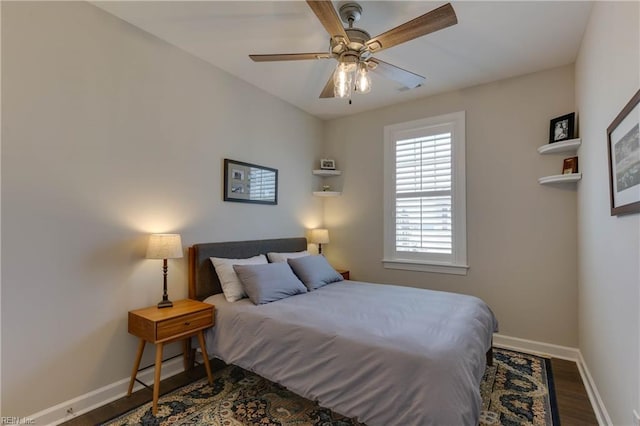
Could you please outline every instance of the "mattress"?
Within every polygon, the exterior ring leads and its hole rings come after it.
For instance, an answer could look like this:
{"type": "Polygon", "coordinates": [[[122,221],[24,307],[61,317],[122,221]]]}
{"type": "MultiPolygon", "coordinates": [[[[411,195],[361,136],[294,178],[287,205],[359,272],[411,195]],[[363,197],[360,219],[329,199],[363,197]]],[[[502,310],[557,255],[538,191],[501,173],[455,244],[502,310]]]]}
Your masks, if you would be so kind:
{"type": "Polygon", "coordinates": [[[479,386],[485,369],[485,353],[490,348],[493,332],[497,330],[497,321],[488,306],[477,297],[414,288],[349,281],[341,281],[310,292],[263,305],[255,306],[247,298],[230,304],[220,293],[205,300],[215,305],[215,326],[205,332],[208,354],[256,373],[341,414],[371,425],[477,425],[481,406],[479,386]]]}

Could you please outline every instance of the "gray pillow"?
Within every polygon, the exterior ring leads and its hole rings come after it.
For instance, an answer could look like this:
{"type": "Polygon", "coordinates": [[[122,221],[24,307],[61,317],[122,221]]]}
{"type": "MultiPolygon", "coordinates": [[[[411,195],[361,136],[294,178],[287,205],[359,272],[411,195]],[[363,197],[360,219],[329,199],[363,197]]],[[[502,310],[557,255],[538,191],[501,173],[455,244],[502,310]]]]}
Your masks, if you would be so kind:
{"type": "Polygon", "coordinates": [[[271,264],[249,265],[234,265],[233,267],[243,285],[245,291],[252,302],[257,305],[263,304],[279,300],[290,296],[307,292],[306,288],[298,278],[294,274],[289,266],[284,263],[269,263],[271,264]]]}
{"type": "Polygon", "coordinates": [[[293,271],[309,290],[314,290],[330,283],[344,280],[342,275],[330,266],[324,256],[320,255],[313,255],[286,260],[293,270],[293,271]]]}

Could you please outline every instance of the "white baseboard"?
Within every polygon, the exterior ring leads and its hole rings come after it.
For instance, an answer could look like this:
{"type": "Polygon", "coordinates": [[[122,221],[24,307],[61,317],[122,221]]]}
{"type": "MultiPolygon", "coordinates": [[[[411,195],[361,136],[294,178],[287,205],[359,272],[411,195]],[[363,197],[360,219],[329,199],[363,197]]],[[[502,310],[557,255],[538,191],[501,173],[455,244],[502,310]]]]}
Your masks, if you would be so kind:
{"type": "Polygon", "coordinates": [[[576,363],[590,401],[597,419],[599,425],[606,426],[613,425],[607,411],[581,353],[579,349],[575,348],[539,342],[497,334],[494,334],[494,346],[542,356],[568,360],[576,363]]]}
{"type": "Polygon", "coordinates": [[[599,425],[605,425],[609,426],[613,424],[597,389],[583,357],[581,353],[579,353],[579,360],[577,364],[581,376],[598,421],[599,425]]]}
{"type": "Polygon", "coordinates": [[[506,349],[511,349],[545,357],[551,357],[578,362],[580,358],[580,353],[579,349],[575,348],[540,342],[524,339],[507,336],[499,334],[494,334],[493,339],[494,346],[506,349]]]}
{"type": "MultiPolygon", "coordinates": [[[[38,425],[56,425],[97,408],[125,396],[127,392],[130,380],[130,376],[118,381],[36,413],[26,417],[32,420],[38,425]],[[71,414],[67,411],[72,408],[71,414]]],[[[167,378],[184,371],[183,360],[181,356],[162,363],[161,379],[167,378]]],[[[143,371],[139,372],[137,378],[141,381],[150,385],[153,384],[155,368],[152,367],[143,371]]],[[[134,392],[144,387],[140,383],[136,382],[134,392]]]]}

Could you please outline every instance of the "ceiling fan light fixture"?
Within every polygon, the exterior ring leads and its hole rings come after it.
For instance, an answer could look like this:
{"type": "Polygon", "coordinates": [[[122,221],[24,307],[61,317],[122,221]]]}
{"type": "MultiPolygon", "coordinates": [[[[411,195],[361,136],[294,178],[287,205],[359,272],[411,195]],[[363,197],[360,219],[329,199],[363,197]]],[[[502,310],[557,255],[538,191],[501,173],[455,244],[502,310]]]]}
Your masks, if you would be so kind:
{"type": "Polygon", "coordinates": [[[321,91],[320,98],[330,98],[332,94],[339,98],[349,98],[350,104],[352,92],[366,93],[370,92],[372,83],[369,75],[369,71],[402,84],[407,89],[418,87],[425,81],[424,77],[372,57],[375,53],[457,24],[458,20],[452,5],[448,3],[391,29],[372,38],[367,31],[353,26],[361,17],[362,7],[353,0],[342,1],[338,14],[331,1],[307,0],[309,6],[329,35],[329,50],[325,53],[302,53],[249,55],[254,62],[277,61],[290,61],[331,58],[338,60],[338,66],[321,91]],[[342,24],[341,20],[349,25],[347,29],[342,24]]]}
{"type": "Polygon", "coordinates": [[[337,84],[347,81],[347,79],[350,83],[352,79],[352,75],[356,68],[356,64],[351,62],[340,62],[336,67],[334,74],[334,83],[337,84]]]}
{"type": "Polygon", "coordinates": [[[350,94],[350,89],[351,85],[344,82],[345,83],[338,84],[334,84],[334,97],[337,98],[348,98],[350,94]]]}
{"type": "Polygon", "coordinates": [[[355,87],[356,92],[363,94],[369,93],[371,90],[371,79],[368,72],[368,65],[364,62],[359,62],[358,65],[356,74],[355,87]]]}
{"type": "Polygon", "coordinates": [[[351,89],[352,83],[352,76],[355,69],[355,63],[349,62],[339,62],[334,72],[333,78],[334,80],[334,96],[340,98],[344,98],[349,97],[351,89]]]}

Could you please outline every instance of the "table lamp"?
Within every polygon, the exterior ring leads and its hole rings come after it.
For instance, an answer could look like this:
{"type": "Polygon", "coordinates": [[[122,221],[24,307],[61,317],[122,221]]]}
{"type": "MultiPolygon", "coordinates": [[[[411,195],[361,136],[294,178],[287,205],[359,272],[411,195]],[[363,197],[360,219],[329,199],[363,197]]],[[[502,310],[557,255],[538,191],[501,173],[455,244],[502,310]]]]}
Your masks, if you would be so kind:
{"type": "Polygon", "coordinates": [[[163,297],[162,301],[158,303],[158,308],[165,308],[174,306],[168,298],[167,289],[167,272],[168,268],[166,259],[183,258],[183,251],[180,234],[150,234],[146,255],[147,259],[163,259],[163,272],[164,278],[163,293],[163,297]]]}
{"type": "Polygon", "coordinates": [[[322,254],[322,244],[327,244],[330,242],[329,238],[328,229],[313,229],[311,231],[310,242],[318,245],[318,250],[319,254],[322,254]]]}

